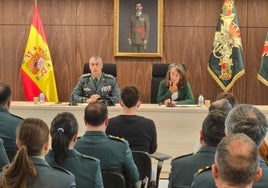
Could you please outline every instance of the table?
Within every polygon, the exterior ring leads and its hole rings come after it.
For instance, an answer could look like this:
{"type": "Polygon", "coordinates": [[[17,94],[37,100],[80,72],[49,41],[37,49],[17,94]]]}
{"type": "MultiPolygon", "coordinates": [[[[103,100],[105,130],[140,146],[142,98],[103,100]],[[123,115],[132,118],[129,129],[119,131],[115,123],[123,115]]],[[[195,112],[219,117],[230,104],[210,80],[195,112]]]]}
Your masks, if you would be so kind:
{"type": "MultiPolygon", "coordinates": [[[[193,152],[199,137],[199,131],[201,130],[202,122],[208,113],[208,109],[205,107],[200,107],[193,105],[189,106],[185,105],[174,107],[159,106],[158,104],[142,104],[138,110],[138,115],[144,116],[155,121],[157,131],[158,141],[158,151],[169,155],[173,157],[171,158],[193,152]]],[[[11,104],[10,112],[25,118],[30,117],[37,117],[42,119],[49,125],[54,117],[61,112],[70,112],[74,114],[78,121],[79,125],[79,136],[83,135],[86,130],[83,120],[85,104],[80,104],[77,106],[69,106],[67,102],[59,103],[53,103],[47,102],[44,104],[34,104],[33,102],[17,101],[13,101],[11,104]]],[[[113,117],[118,115],[122,112],[119,104],[115,106],[108,107],[108,116],[113,117]]],[[[163,171],[170,171],[170,160],[164,162],[163,171]]],[[[268,106],[256,106],[265,113],[268,118],[268,106]]]]}

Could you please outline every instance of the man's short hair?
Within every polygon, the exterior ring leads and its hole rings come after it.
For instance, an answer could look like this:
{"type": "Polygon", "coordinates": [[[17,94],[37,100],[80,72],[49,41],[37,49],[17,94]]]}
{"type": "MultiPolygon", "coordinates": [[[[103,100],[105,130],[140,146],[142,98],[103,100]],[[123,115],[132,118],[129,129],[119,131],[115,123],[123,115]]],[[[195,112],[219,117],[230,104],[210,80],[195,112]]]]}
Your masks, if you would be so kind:
{"type": "Polygon", "coordinates": [[[0,106],[2,106],[6,104],[7,100],[11,98],[11,90],[9,85],[3,82],[0,82],[0,106]]]}
{"type": "Polygon", "coordinates": [[[248,104],[240,104],[231,110],[227,116],[225,123],[225,132],[228,133],[232,134],[239,133],[243,133],[250,137],[257,145],[258,146],[260,146],[266,135],[268,124],[267,125],[267,120],[264,114],[258,109],[252,105],[248,104]]]}
{"type": "Polygon", "coordinates": [[[224,92],[220,93],[218,96],[217,94],[216,100],[225,99],[227,99],[232,106],[233,109],[237,104],[238,106],[238,100],[237,98],[233,93],[229,92],[224,92]]]}
{"type": "Polygon", "coordinates": [[[232,107],[232,106],[227,99],[219,99],[221,100],[217,100],[212,103],[211,104],[209,108],[209,111],[216,109],[222,110],[223,111],[227,114],[231,111],[232,107]]]}
{"type": "Polygon", "coordinates": [[[239,134],[235,134],[227,136],[220,142],[217,148],[215,156],[215,161],[219,178],[220,178],[224,181],[233,185],[245,185],[253,182],[255,176],[258,168],[259,164],[258,150],[256,145],[246,134],[241,133],[239,134]]]}
{"type": "Polygon", "coordinates": [[[121,91],[121,99],[126,107],[130,108],[135,106],[135,104],[136,106],[140,97],[140,93],[139,89],[135,86],[128,86],[124,87],[121,91]]]}
{"type": "Polygon", "coordinates": [[[90,56],[89,63],[93,60],[95,60],[101,64],[102,64],[102,58],[99,56],[92,56],[91,58],[90,56]]]}
{"type": "Polygon", "coordinates": [[[107,118],[108,116],[108,112],[107,107],[104,103],[97,101],[88,104],[85,109],[84,116],[87,123],[92,126],[97,126],[102,125],[107,118]]]}
{"type": "Polygon", "coordinates": [[[224,112],[220,110],[215,109],[215,110],[210,111],[206,118],[204,120],[202,124],[202,130],[204,137],[204,141],[206,145],[216,147],[219,143],[224,136],[225,138],[225,131],[224,133],[225,128],[224,124],[227,114],[224,112]]]}

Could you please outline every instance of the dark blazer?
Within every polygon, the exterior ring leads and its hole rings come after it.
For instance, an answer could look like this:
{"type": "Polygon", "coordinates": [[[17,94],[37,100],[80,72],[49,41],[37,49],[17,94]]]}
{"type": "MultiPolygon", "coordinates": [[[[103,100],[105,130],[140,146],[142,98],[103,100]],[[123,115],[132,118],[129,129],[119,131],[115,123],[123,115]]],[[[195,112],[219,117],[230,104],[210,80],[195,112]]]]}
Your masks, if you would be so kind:
{"type": "Polygon", "coordinates": [[[216,147],[206,146],[202,146],[196,154],[191,154],[178,157],[172,160],[171,165],[171,172],[169,178],[169,188],[188,187],[190,187],[193,180],[193,175],[199,170],[204,168],[207,166],[211,166],[214,162],[214,158],[216,150],[216,147]]]}
{"type": "Polygon", "coordinates": [[[77,142],[75,146],[76,150],[83,154],[94,157],[100,160],[101,170],[104,171],[117,172],[123,174],[128,185],[134,185],[139,179],[139,174],[136,166],[133,159],[132,153],[128,145],[127,141],[115,137],[107,136],[105,132],[99,131],[87,131],[77,142]]]}
{"type": "Polygon", "coordinates": [[[54,166],[59,166],[71,172],[72,172],[75,177],[75,181],[78,188],[103,188],[102,176],[101,175],[100,163],[98,159],[84,155],[80,154],[77,150],[73,149],[69,150],[69,156],[65,159],[63,163],[56,163],[54,159],[54,154],[53,149],[49,151],[45,158],[49,165],[54,166]]]}
{"type": "Polygon", "coordinates": [[[136,151],[144,151],[149,153],[153,153],[156,151],[157,147],[157,137],[156,128],[154,122],[150,119],[145,118],[145,117],[134,115],[120,115],[109,119],[109,123],[106,132],[107,135],[111,135],[119,137],[126,139],[129,143],[131,150],[136,151]]]}
{"type": "Polygon", "coordinates": [[[0,137],[0,169],[1,169],[7,164],[9,164],[9,160],[3,144],[3,141],[0,137]]]}
{"type": "MultiPolygon", "coordinates": [[[[217,188],[215,184],[215,182],[212,176],[211,168],[208,168],[194,175],[194,177],[193,182],[191,187],[196,188],[217,188]]],[[[261,159],[260,160],[260,166],[262,169],[262,175],[261,179],[253,184],[253,188],[267,188],[268,186],[268,167],[265,162],[261,159]]]]}
{"type": "Polygon", "coordinates": [[[22,120],[23,119],[10,113],[9,114],[9,110],[1,106],[0,107],[0,138],[2,138],[4,142],[4,146],[6,150],[8,149],[13,150],[17,150],[17,147],[15,142],[16,138],[16,130],[17,126],[21,123],[22,120]]]}

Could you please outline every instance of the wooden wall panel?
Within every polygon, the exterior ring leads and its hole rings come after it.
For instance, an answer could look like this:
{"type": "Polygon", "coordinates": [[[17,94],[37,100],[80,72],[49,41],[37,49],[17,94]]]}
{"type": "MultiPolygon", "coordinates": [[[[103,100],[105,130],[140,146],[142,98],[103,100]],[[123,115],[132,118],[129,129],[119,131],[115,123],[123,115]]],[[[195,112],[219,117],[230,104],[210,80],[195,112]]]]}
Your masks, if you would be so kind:
{"type": "MultiPolygon", "coordinates": [[[[113,53],[114,34],[113,21],[114,17],[112,0],[43,0],[38,2],[40,13],[54,65],[55,75],[58,86],[59,101],[68,101],[70,93],[81,75],[83,64],[93,55],[100,55],[105,63],[117,63],[119,87],[123,87],[129,84],[137,85],[142,91],[142,102],[150,102],[151,64],[156,63],[180,62],[186,64],[189,74],[189,79],[196,99],[201,92],[207,98],[214,100],[217,94],[221,92],[220,88],[207,72],[207,65],[211,50],[216,26],[222,6],[223,0],[216,1],[206,0],[164,0],[163,58],[114,58],[113,53]]],[[[241,0],[236,2],[239,25],[241,29],[246,74],[236,82],[231,91],[238,97],[240,102],[246,102],[256,104],[268,104],[268,98],[264,97],[267,92],[267,87],[257,81],[256,76],[260,59],[260,51],[263,45],[268,26],[268,14],[266,10],[268,6],[268,0],[241,0]]],[[[0,6],[0,81],[6,81],[11,85],[14,100],[24,100],[23,90],[19,73],[22,59],[28,37],[34,6],[34,1],[16,0],[1,0],[0,6]]]]}

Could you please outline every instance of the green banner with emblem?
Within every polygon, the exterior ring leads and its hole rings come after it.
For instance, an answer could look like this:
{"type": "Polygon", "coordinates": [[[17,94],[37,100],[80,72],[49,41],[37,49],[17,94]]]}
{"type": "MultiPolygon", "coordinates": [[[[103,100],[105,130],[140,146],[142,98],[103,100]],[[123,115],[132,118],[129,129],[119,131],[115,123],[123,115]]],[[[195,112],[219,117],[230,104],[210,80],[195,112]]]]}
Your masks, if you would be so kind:
{"type": "Polygon", "coordinates": [[[208,71],[221,88],[222,90],[227,91],[231,88],[237,79],[242,76],[245,72],[243,64],[242,49],[242,45],[240,31],[238,24],[237,14],[235,9],[234,0],[225,0],[222,9],[217,25],[213,43],[213,47],[211,55],[209,59],[208,67],[208,71]]]}
{"type": "Polygon", "coordinates": [[[268,31],[267,33],[266,40],[265,40],[263,49],[262,53],[262,57],[259,70],[257,77],[264,85],[268,86],[268,31]]]}

